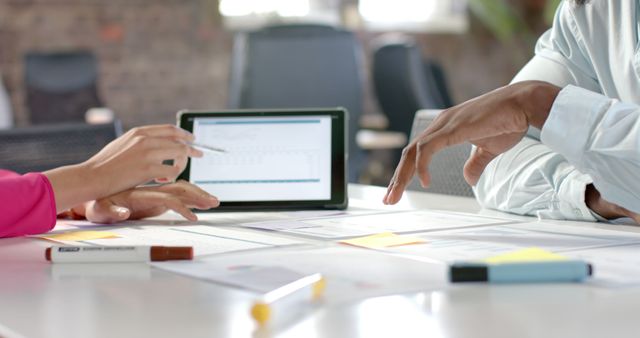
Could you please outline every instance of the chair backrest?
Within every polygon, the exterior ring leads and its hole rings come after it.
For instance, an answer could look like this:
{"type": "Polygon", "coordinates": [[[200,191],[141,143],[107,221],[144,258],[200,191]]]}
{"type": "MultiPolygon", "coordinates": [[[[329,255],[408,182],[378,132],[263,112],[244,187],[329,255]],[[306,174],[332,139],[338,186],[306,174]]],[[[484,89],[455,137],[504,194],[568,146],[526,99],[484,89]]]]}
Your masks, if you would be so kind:
{"type": "MultiPolygon", "coordinates": [[[[450,195],[466,196],[474,197],[472,189],[466,182],[463,175],[463,167],[471,151],[471,144],[465,142],[464,144],[453,146],[445,149],[434,156],[430,165],[429,170],[431,178],[430,186],[425,190],[429,192],[450,195]]],[[[411,133],[411,139],[417,137],[437,116],[441,110],[419,110],[415,115],[411,133]]],[[[415,177],[407,188],[410,190],[424,190],[415,177]]]]}
{"type": "Polygon", "coordinates": [[[0,130],[0,168],[14,171],[19,173],[34,172],[39,172],[66,165],[75,164],[85,161],[122,133],[120,122],[117,121],[113,123],[96,125],[82,124],[62,124],[35,126],[5,130],[0,130]]]}
{"type": "Polygon", "coordinates": [[[13,125],[13,114],[12,114],[10,98],[4,86],[1,76],[0,77],[0,129],[4,129],[9,128],[13,125]]]}
{"type": "Polygon", "coordinates": [[[361,47],[351,32],[328,26],[300,24],[268,27],[258,31],[238,34],[235,39],[232,61],[229,100],[229,108],[280,108],[345,107],[349,112],[349,173],[350,181],[354,180],[362,165],[364,153],[356,147],[355,137],[363,104],[363,65],[361,47]]]}
{"type": "Polygon", "coordinates": [[[373,62],[373,79],[376,96],[381,107],[388,119],[390,130],[402,132],[409,136],[415,112],[420,109],[442,109],[451,106],[451,101],[446,86],[443,72],[439,65],[433,60],[423,60],[420,48],[414,40],[405,36],[392,35],[379,37],[374,43],[373,62]]]}
{"type": "Polygon", "coordinates": [[[27,95],[27,105],[29,110],[31,123],[36,124],[74,122],[83,122],[87,109],[103,106],[98,94],[97,85],[98,73],[96,57],[90,52],[84,51],[73,51],[75,52],[29,53],[25,56],[25,79],[27,95]]]}

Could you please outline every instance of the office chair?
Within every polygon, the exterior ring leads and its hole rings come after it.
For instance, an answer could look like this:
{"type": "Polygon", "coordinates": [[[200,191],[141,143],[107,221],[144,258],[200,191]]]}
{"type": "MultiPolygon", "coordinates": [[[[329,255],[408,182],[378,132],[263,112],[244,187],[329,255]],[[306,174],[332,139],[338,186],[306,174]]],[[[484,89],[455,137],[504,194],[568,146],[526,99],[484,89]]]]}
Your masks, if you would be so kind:
{"type": "Polygon", "coordinates": [[[10,98],[4,86],[1,76],[0,77],[0,129],[4,129],[12,127],[13,123],[13,117],[11,107],[11,103],[10,98]]]}
{"type": "Polygon", "coordinates": [[[229,99],[229,108],[284,108],[345,107],[349,112],[348,128],[349,174],[349,181],[354,182],[365,163],[365,153],[358,148],[355,139],[363,104],[363,65],[360,45],[351,32],[328,26],[300,24],[267,27],[256,32],[240,33],[235,37],[232,58],[229,99]]]}
{"type": "Polygon", "coordinates": [[[120,122],[116,121],[112,123],[96,125],[82,124],[60,124],[35,126],[5,130],[0,130],[0,168],[14,171],[20,173],[39,172],[66,165],[75,164],[85,161],[122,133],[120,122]]]}
{"type": "Polygon", "coordinates": [[[383,36],[374,42],[373,63],[373,79],[376,96],[379,103],[388,120],[388,130],[402,132],[409,136],[415,112],[421,109],[444,109],[453,105],[447,89],[443,72],[441,68],[434,60],[423,60],[419,47],[414,40],[403,36],[383,36]]]}
{"type": "Polygon", "coordinates": [[[98,73],[96,57],[90,52],[83,51],[40,53],[35,52],[25,55],[25,78],[27,97],[27,104],[30,115],[31,124],[59,123],[70,122],[84,122],[87,109],[104,106],[98,95],[97,84],[98,73]]]}
{"type": "MultiPolygon", "coordinates": [[[[429,169],[431,180],[430,184],[426,191],[436,193],[442,194],[473,197],[474,195],[472,189],[463,178],[463,167],[471,151],[471,144],[465,143],[444,149],[433,157],[429,169]]],[[[437,116],[441,110],[419,110],[415,115],[411,133],[411,139],[417,137],[437,116]]],[[[409,190],[425,191],[421,186],[415,176],[407,188],[409,190]]]]}

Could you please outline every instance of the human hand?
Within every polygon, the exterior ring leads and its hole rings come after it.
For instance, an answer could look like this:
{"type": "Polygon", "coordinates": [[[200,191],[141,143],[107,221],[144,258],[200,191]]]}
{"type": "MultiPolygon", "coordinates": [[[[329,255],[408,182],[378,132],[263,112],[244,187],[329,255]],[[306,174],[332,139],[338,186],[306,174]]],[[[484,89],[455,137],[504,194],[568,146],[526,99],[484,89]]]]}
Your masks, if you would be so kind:
{"type": "Polygon", "coordinates": [[[48,178],[53,189],[58,212],[87,201],[94,200],[123,191],[153,180],[160,182],[172,181],[185,168],[188,157],[202,157],[202,152],[186,144],[194,139],[192,134],[173,125],[155,125],[135,128],[110,143],[99,152],[88,160],[80,164],[57,168],[44,173],[48,178]],[[162,164],[166,160],[173,160],[173,165],[162,164]]]}
{"type": "Polygon", "coordinates": [[[85,216],[90,221],[97,223],[112,223],[132,219],[138,219],[157,216],[171,209],[191,221],[196,221],[197,217],[189,208],[194,208],[203,210],[219,206],[219,200],[193,184],[181,180],[174,183],[164,185],[133,188],[98,200],[88,202],[81,206],[73,208],[74,213],[85,216]]]}
{"type": "Polygon", "coordinates": [[[446,147],[469,141],[477,147],[464,166],[464,178],[471,185],[475,185],[486,166],[497,156],[513,147],[524,137],[530,124],[541,129],[545,122],[552,104],[561,88],[540,81],[527,81],[503,87],[444,111],[412,142],[403,151],[402,156],[383,200],[384,204],[394,204],[399,201],[414,172],[418,177],[422,186],[427,187],[430,182],[428,167],[434,154],[446,147]]]}
{"type": "Polygon", "coordinates": [[[186,166],[188,157],[202,157],[202,152],[185,143],[195,140],[192,134],[173,125],[156,125],[134,128],[109,144],[83,164],[100,177],[106,187],[107,195],[127,189],[152,180],[160,182],[166,182],[174,180],[186,166]],[[162,164],[166,160],[173,160],[173,165],[162,164]]]}
{"type": "Polygon", "coordinates": [[[617,205],[609,202],[602,198],[599,192],[592,183],[587,186],[585,193],[585,200],[587,207],[599,215],[606,219],[613,219],[625,217],[633,219],[636,223],[640,224],[640,214],[635,213],[617,205]]]}

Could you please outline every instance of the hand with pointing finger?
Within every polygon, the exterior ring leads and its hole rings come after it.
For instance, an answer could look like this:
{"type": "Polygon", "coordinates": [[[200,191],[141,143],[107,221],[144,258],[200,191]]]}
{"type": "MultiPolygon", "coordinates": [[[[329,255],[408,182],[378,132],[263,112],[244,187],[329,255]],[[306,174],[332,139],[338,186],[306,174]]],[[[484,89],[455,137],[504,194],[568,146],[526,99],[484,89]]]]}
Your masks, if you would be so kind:
{"type": "Polygon", "coordinates": [[[503,87],[444,111],[410,144],[405,148],[383,201],[386,204],[394,204],[398,202],[414,174],[418,176],[422,186],[427,187],[431,181],[428,171],[429,164],[434,154],[447,147],[466,142],[473,143],[477,147],[466,163],[464,169],[465,180],[471,185],[475,185],[484,169],[492,159],[516,145],[525,135],[529,126],[542,127],[547,118],[552,105],[561,88],[541,81],[527,81],[503,87]]]}

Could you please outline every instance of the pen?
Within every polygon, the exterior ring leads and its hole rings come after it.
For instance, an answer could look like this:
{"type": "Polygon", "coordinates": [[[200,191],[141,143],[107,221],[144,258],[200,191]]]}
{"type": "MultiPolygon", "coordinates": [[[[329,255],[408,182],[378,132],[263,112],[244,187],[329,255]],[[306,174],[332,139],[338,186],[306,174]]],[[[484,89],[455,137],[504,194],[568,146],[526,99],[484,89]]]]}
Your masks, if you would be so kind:
{"type": "Polygon", "coordinates": [[[164,261],[171,260],[189,260],[193,259],[193,247],[144,246],[54,246],[45,250],[45,256],[46,260],[54,263],[91,263],[106,262],[110,263],[133,262],[164,261]]]}
{"type": "Polygon", "coordinates": [[[556,260],[554,261],[536,261],[490,264],[479,262],[457,262],[450,266],[449,277],[451,282],[479,282],[502,283],[528,283],[551,282],[581,282],[593,274],[593,268],[589,263],[579,260],[556,260]]]}
{"type": "Polygon", "coordinates": [[[322,296],[326,284],[324,279],[321,274],[317,273],[299,279],[269,292],[263,295],[260,299],[255,302],[251,309],[251,315],[260,326],[264,326],[271,322],[277,321],[281,322],[289,316],[301,313],[297,308],[318,299],[322,296]]]}
{"type": "Polygon", "coordinates": [[[201,148],[199,149],[215,152],[221,153],[225,153],[228,152],[224,149],[208,145],[198,143],[194,142],[189,142],[188,144],[196,148],[201,148]]]}

